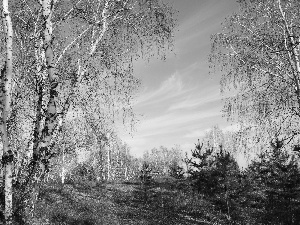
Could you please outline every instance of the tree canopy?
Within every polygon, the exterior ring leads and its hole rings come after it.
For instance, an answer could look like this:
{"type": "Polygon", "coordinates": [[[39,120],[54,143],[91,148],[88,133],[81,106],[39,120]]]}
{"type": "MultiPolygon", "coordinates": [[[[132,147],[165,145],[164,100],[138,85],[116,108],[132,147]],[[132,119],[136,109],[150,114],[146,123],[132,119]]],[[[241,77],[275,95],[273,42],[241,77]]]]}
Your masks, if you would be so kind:
{"type": "MultiPolygon", "coordinates": [[[[83,143],[93,140],[93,134],[99,142],[105,142],[102,135],[116,129],[115,123],[116,119],[121,117],[125,124],[134,124],[135,116],[132,107],[132,99],[141,82],[133,76],[133,62],[139,58],[149,59],[155,55],[164,59],[166,51],[172,47],[175,24],[174,11],[171,7],[160,0],[91,0],[31,0],[27,1],[15,0],[13,1],[4,1],[1,9],[3,13],[3,22],[0,26],[0,39],[4,44],[0,45],[0,62],[2,74],[1,87],[4,85],[9,90],[1,89],[1,96],[7,96],[1,104],[1,109],[8,127],[2,126],[2,133],[8,137],[2,137],[2,142],[12,150],[4,148],[3,154],[7,157],[14,158],[14,168],[9,164],[5,165],[7,177],[12,178],[12,170],[18,175],[13,178],[20,193],[16,198],[22,198],[32,194],[32,187],[39,183],[48,171],[51,159],[60,154],[61,148],[56,146],[59,142],[59,136],[63,128],[74,129],[80,129],[75,132],[81,140],[76,141],[83,143]]],[[[6,179],[5,193],[11,189],[11,180],[6,179]]],[[[11,223],[10,218],[6,224],[11,223]]]]}
{"type": "Polygon", "coordinates": [[[225,97],[224,108],[224,113],[228,119],[236,120],[242,124],[244,128],[252,127],[258,132],[255,138],[258,142],[263,139],[256,139],[263,133],[269,137],[281,135],[287,139],[296,137],[299,133],[300,92],[299,91],[300,71],[299,62],[299,14],[300,6],[298,1],[292,1],[270,0],[266,1],[258,0],[252,1],[248,1],[239,1],[239,11],[231,16],[223,23],[223,31],[212,36],[212,52],[210,56],[212,71],[216,70],[220,70],[222,74],[221,83],[221,90],[225,97]],[[227,90],[231,90],[230,94],[227,90]]]}

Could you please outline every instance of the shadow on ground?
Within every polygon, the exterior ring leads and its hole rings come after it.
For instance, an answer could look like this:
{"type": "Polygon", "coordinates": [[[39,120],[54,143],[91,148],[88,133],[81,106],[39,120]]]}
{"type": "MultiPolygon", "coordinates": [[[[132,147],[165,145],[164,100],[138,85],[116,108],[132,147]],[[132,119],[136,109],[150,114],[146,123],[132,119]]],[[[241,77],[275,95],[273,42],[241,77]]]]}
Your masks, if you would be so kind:
{"type": "Polygon", "coordinates": [[[181,204],[175,200],[180,200],[178,188],[175,188],[173,184],[166,182],[152,182],[148,187],[138,183],[129,184],[117,186],[112,189],[113,193],[113,201],[121,209],[118,213],[118,217],[124,221],[129,221],[134,222],[141,221],[145,224],[208,224],[196,219],[186,213],[181,204]]]}
{"type": "Polygon", "coordinates": [[[83,185],[74,185],[68,184],[63,187],[58,185],[48,185],[44,187],[40,193],[36,214],[36,218],[47,218],[50,224],[87,225],[137,225],[180,224],[184,225],[195,224],[208,224],[208,221],[200,218],[205,218],[202,208],[204,207],[199,199],[195,199],[195,204],[190,201],[191,197],[186,195],[185,191],[175,182],[161,181],[159,182],[153,182],[147,186],[142,186],[139,182],[113,183],[109,183],[95,186],[83,185]]]}
{"type": "Polygon", "coordinates": [[[105,197],[104,192],[105,189],[102,187],[87,188],[82,187],[69,185],[65,185],[64,187],[48,187],[42,190],[40,196],[40,200],[37,208],[39,208],[36,213],[36,217],[46,217],[50,220],[49,222],[53,224],[84,225],[115,224],[119,224],[116,216],[112,213],[113,209],[113,204],[105,197]]]}

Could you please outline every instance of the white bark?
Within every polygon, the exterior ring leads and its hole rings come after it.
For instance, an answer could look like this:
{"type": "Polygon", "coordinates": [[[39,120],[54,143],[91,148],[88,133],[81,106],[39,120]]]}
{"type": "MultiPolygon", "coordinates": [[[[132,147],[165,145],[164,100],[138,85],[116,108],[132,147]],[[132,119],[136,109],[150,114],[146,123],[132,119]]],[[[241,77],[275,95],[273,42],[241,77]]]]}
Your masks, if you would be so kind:
{"type": "Polygon", "coordinates": [[[62,156],[62,165],[61,180],[61,181],[64,186],[65,178],[65,170],[64,166],[65,168],[64,155],[64,151],[63,149],[62,156]]]}
{"type": "MultiPolygon", "coordinates": [[[[106,144],[107,152],[107,180],[109,181],[111,179],[110,175],[111,165],[110,152],[110,148],[109,144],[106,144]]],[[[108,143],[110,137],[110,133],[107,133],[106,137],[107,141],[106,139],[107,143],[108,143]]]]}
{"type": "Polygon", "coordinates": [[[2,78],[2,88],[1,92],[2,96],[1,103],[2,115],[1,128],[3,148],[3,154],[6,160],[4,164],[5,178],[5,221],[6,225],[12,224],[12,179],[13,163],[12,159],[13,155],[9,147],[7,128],[7,121],[11,108],[11,92],[12,70],[12,41],[13,35],[12,24],[8,6],[8,0],[3,0],[3,10],[2,15],[3,21],[6,37],[6,68],[1,72],[2,78]]]}
{"type": "Polygon", "coordinates": [[[299,43],[296,43],[295,38],[296,35],[293,34],[292,30],[289,26],[288,22],[287,21],[286,14],[283,10],[281,4],[281,0],[278,0],[278,5],[280,13],[281,13],[282,19],[284,23],[286,33],[286,37],[288,41],[289,41],[291,45],[291,49],[287,49],[289,53],[289,57],[290,63],[292,67],[293,71],[293,75],[294,81],[296,88],[297,97],[299,106],[300,106],[300,69],[299,50],[299,43]]]}
{"type": "MultiPolygon", "coordinates": [[[[44,33],[43,38],[43,43],[44,55],[47,67],[47,71],[48,79],[50,83],[50,94],[47,106],[46,118],[44,127],[41,133],[41,140],[38,144],[38,147],[34,149],[34,156],[41,156],[43,153],[46,154],[46,152],[40,152],[43,151],[47,151],[49,154],[49,147],[53,133],[57,124],[57,114],[56,101],[57,95],[58,77],[55,72],[55,68],[53,46],[53,37],[52,35],[53,25],[51,20],[55,2],[57,2],[53,0],[45,0],[41,1],[44,25],[43,30],[44,33]]],[[[45,167],[46,165],[40,162],[40,166],[42,170],[39,176],[43,176],[46,168],[45,167]]]]}

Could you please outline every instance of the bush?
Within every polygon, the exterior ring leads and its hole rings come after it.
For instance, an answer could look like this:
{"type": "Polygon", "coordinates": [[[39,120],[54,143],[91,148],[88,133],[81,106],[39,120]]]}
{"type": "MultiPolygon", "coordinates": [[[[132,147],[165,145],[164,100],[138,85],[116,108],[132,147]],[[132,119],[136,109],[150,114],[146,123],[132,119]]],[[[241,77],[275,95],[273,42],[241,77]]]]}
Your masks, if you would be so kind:
{"type": "Polygon", "coordinates": [[[175,178],[176,179],[182,179],[184,176],[184,172],[182,167],[180,167],[176,161],[173,161],[169,167],[169,174],[170,176],[175,178]]]}
{"type": "Polygon", "coordinates": [[[88,165],[84,163],[80,163],[82,164],[78,164],[71,172],[72,175],[69,175],[66,177],[68,182],[82,184],[87,182],[96,181],[96,174],[92,166],[88,165]]]}
{"type": "Polygon", "coordinates": [[[149,184],[151,182],[152,178],[151,171],[153,170],[149,167],[151,166],[147,163],[145,161],[142,166],[140,178],[143,184],[149,184]]]}

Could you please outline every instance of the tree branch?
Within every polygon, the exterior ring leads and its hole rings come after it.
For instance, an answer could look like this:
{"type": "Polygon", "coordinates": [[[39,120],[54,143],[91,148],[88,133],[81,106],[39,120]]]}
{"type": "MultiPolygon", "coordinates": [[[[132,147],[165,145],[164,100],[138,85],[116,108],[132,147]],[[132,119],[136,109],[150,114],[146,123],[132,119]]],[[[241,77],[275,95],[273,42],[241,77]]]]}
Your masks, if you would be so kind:
{"type": "Polygon", "coordinates": [[[55,67],[56,67],[63,56],[67,50],[79,40],[92,26],[91,24],[88,28],[87,28],[79,35],[70,43],[66,46],[58,58],[55,63],[55,67]]]}

